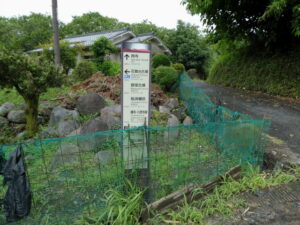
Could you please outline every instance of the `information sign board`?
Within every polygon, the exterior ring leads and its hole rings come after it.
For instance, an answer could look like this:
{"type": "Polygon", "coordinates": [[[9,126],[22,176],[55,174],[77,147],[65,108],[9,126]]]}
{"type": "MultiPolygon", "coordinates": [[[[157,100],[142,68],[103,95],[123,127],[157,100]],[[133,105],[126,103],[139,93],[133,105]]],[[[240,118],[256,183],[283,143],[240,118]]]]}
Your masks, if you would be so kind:
{"type": "Polygon", "coordinates": [[[143,126],[145,125],[148,126],[150,113],[149,114],[150,102],[150,58],[151,52],[147,49],[123,49],[122,52],[122,77],[122,127],[125,128],[143,126]]]}
{"type": "MultiPolygon", "coordinates": [[[[149,125],[150,112],[150,81],[151,83],[150,74],[150,66],[151,52],[149,44],[125,42],[122,49],[122,124],[122,129],[131,128],[149,125]]],[[[129,170],[134,169],[144,169],[148,168],[148,154],[146,133],[144,129],[137,130],[126,130],[123,135],[123,157],[125,169],[129,170]]]]}

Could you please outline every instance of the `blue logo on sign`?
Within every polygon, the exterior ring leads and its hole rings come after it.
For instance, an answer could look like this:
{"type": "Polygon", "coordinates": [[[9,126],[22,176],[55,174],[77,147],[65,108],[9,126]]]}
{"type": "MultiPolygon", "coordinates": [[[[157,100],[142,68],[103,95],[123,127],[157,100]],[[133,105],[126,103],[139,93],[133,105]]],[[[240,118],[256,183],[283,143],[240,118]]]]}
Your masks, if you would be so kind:
{"type": "Polygon", "coordinates": [[[123,76],[124,79],[132,77],[130,76],[132,75],[127,75],[127,74],[123,76]]]}

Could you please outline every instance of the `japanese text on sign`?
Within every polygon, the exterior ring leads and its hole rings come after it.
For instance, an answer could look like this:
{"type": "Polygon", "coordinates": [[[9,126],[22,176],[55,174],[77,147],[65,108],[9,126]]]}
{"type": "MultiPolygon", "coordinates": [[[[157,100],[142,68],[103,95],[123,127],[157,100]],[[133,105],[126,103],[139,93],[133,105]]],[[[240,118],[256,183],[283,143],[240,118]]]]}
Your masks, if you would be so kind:
{"type": "Polygon", "coordinates": [[[149,115],[150,94],[149,90],[150,86],[150,51],[140,52],[136,52],[128,51],[124,50],[122,54],[123,59],[123,66],[122,70],[123,80],[122,78],[123,86],[123,91],[122,95],[123,101],[123,113],[122,117],[123,125],[122,123],[123,128],[132,127],[136,127],[146,125],[148,125],[149,115]]]}

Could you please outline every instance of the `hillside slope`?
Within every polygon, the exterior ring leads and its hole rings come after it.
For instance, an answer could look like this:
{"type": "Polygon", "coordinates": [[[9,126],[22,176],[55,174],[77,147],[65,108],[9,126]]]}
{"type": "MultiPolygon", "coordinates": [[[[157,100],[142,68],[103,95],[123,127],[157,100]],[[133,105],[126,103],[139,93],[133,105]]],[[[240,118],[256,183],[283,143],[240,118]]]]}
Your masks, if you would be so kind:
{"type": "Polygon", "coordinates": [[[260,91],[274,95],[286,96],[296,98],[300,98],[300,47],[299,47],[284,53],[283,52],[267,53],[263,50],[241,51],[220,56],[212,66],[208,78],[208,82],[225,86],[250,90],[260,91]]]}

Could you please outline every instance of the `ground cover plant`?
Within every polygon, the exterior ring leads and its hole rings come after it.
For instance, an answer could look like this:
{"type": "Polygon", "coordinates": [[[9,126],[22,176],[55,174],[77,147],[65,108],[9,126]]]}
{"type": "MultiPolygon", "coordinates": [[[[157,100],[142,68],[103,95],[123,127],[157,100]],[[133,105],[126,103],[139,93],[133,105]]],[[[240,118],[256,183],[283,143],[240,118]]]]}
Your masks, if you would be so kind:
{"type": "MultiPolygon", "coordinates": [[[[260,172],[259,167],[255,168],[250,165],[244,168],[241,180],[234,180],[229,177],[224,180],[221,186],[215,188],[213,192],[202,199],[198,201],[197,200],[191,203],[185,201],[184,205],[179,207],[175,210],[170,210],[163,215],[158,215],[149,221],[149,224],[153,225],[160,224],[197,224],[204,225],[208,224],[207,220],[209,216],[216,215],[224,218],[229,219],[233,216],[236,209],[247,206],[246,202],[240,198],[239,194],[245,192],[253,192],[265,188],[293,182],[300,179],[300,168],[295,168],[288,171],[275,171],[274,173],[260,172]]],[[[195,193],[201,193],[201,189],[195,191],[195,193]]]]}

